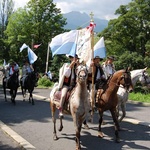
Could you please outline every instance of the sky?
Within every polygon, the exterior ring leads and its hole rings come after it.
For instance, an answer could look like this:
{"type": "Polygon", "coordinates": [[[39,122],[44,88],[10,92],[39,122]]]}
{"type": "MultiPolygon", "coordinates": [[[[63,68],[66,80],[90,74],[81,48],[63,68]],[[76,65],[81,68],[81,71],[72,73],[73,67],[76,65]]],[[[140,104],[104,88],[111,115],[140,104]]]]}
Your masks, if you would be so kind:
{"type": "MultiPolygon", "coordinates": [[[[116,9],[118,9],[120,5],[125,5],[132,1],[133,0],[54,0],[52,1],[56,4],[57,8],[60,8],[62,13],[67,13],[73,11],[78,11],[82,13],[87,13],[89,15],[92,11],[94,15],[94,18],[104,19],[108,20],[113,19],[118,17],[114,15],[116,9]]],[[[22,7],[26,5],[26,3],[30,0],[14,0],[15,2],[15,8],[22,7]]]]}

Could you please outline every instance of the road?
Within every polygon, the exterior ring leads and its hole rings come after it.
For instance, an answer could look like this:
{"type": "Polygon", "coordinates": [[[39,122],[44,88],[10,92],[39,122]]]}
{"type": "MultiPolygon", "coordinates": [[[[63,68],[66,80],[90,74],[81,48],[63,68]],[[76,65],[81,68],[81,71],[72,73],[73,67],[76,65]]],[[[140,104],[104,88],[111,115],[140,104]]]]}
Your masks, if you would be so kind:
{"type": "MultiPolygon", "coordinates": [[[[18,150],[25,149],[48,150],[71,150],[75,149],[75,143],[74,139],[75,135],[75,131],[71,116],[66,115],[63,122],[64,126],[63,131],[58,133],[59,141],[53,141],[53,125],[51,117],[51,112],[49,106],[49,101],[45,98],[49,97],[50,89],[35,89],[34,94],[35,101],[35,105],[31,105],[27,100],[24,103],[22,100],[22,96],[20,90],[17,94],[16,101],[16,106],[12,105],[9,99],[8,102],[5,102],[3,96],[1,89],[0,92],[0,120],[2,121],[0,124],[0,150],[18,150]]],[[[150,150],[150,119],[149,112],[150,106],[144,106],[140,104],[127,103],[127,117],[120,125],[123,130],[119,132],[121,140],[119,144],[114,142],[114,129],[112,120],[108,113],[104,116],[105,121],[107,124],[102,126],[102,130],[105,136],[101,139],[97,137],[98,121],[98,115],[96,112],[94,115],[94,122],[89,124],[90,130],[82,129],[81,136],[81,145],[83,150],[126,150],[130,149],[135,150],[139,149],[144,150],[150,150]]],[[[59,124],[59,120],[57,120],[57,128],[59,124]]]]}

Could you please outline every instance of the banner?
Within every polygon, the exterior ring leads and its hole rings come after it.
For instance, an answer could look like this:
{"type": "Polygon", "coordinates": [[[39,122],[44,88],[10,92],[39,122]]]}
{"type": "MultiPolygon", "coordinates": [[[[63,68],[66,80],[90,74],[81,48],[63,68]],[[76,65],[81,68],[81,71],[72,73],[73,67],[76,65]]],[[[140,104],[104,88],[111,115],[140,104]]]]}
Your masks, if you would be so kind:
{"type": "Polygon", "coordinates": [[[75,51],[76,47],[76,39],[78,32],[78,30],[71,30],[70,32],[66,32],[58,35],[53,38],[49,46],[50,46],[52,52],[52,56],[60,54],[69,54],[72,50],[72,52],[75,51]]]}
{"type": "Polygon", "coordinates": [[[28,48],[29,47],[24,43],[20,49],[20,51],[21,53],[23,49],[28,48]]]}
{"type": "Polygon", "coordinates": [[[106,56],[106,50],[104,41],[104,37],[101,37],[101,38],[96,44],[94,47],[94,57],[97,56],[99,56],[101,58],[105,58],[106,56]]]}
{"type": "Polygon", "coordinates": [[[32,47],[36,49],[38,48],[42,45],[41,44],[37,44],[32,47]]]}
{"type": "Polygon", "coordinates": [[[90,39],[91,31],[89,29],[85,28],[80,30],[79,31],[77,40],[77,44],[76,53],[81,60],[87,62],[91,54],[91,37],[90,39]]]}
{"type": "Polygon", "coordinates": [[[30,64],[33,64],[37,59],[38,58],[34,52],[28,47],[28,56],[30,64]]]}

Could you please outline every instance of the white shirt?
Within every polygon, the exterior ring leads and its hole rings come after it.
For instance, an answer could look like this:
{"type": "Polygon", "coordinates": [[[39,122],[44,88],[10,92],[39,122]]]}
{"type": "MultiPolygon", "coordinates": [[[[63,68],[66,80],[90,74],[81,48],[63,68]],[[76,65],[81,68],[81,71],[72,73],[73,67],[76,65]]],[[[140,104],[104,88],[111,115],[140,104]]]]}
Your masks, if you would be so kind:
{"type": "Polygon", "coordinates": [[[16,65],[10,67],[9,75],[12,75],[14,72],[15,71],[19,70],[19,68],[18,64],[14,64],[16,65]]]}

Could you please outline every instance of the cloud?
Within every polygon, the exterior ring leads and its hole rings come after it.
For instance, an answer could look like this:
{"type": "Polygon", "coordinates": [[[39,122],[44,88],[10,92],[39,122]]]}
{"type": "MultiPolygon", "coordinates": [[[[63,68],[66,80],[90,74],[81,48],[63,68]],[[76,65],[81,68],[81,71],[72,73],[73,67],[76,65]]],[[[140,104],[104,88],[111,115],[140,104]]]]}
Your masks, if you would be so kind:
{"type": "MultiPolygon", "coordinates": [[[[67,13],[73,11],[86,12],[84,13],[90,14],[92,12],[94,13],[94,17],[97,18],[110,20],[111,19],[116,18],[116,16],[114,14],[116,9],[118,9],[120,5],[125,5],[132,1],[133,0],[63,0],[65,1],[59,0],[53,0],[53,1],[59,9],[60,8],[62,13],[67,13]]],[[[21,5],[22,2],[22,6],[30,0],[19,1],[21,0],[13,0],[15,1],[19,4],[16,5],[20,5],[19,8],[21,5]]]]}
{"type": "Polygon", "coordinates": [[[117,17],[114,14],[116,10],[117,9],[118,9],[120,5],[128,4],[132,0],[82,0],[84,1],[78,0],[72,0],[70,3],[70,0],[60,1],[62,0],[54,0],[55,3],[56,1],[58,9],[59,8],[61,8],[62,13],[67,13],[71,11],[77,11],[84,12],[88,14],[90,14],[92,12],[94,13],[94,17],[104,19],[108,19],[106,20],[112,19],[117,17]]]}

